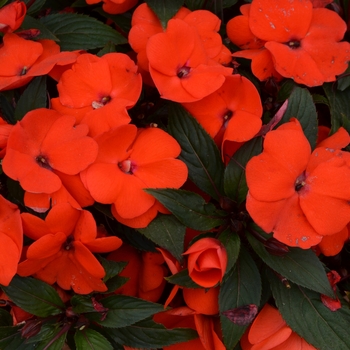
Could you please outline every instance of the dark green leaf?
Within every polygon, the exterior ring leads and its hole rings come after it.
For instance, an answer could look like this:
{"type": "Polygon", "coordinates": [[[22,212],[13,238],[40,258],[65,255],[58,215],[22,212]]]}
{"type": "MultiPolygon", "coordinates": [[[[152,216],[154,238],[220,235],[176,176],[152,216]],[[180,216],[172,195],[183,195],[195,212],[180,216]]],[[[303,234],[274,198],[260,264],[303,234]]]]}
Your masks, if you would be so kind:
{"type": "Polygon", "coordinates": [[[318,123],[316,109],[311,95],[307,89],[296,87],[291,94],[288,100],[288,107],[279,124],[287,122],[293,117],[299,120],[305,135],[307,138],[313,150],[315,148],[316,144],[318,129],[318,123]]]}
{"type": "Polygon", "coordinates": [[[10,313],[9,313],[5,310],[2,308],[0,308],[0,327],[12,326],[13,324],[13,319],[10,313]]]}
{"type": "Polygon", "coordinates": [[[235,5],[238,1],[239,0],[223,0],[222,3],[222,9],[231,7],[231,6],[235,5]]]}
{"type": "Polygon", "coordinates": [[[155,243],[161,247],[167,250],[180,262],[183,260],[182,254],[184,250],[184,238],[186,231],[186,227],[177,220],[174,216],[170,215],[163,215],[159,214],[147,227],[143,229],[139,229],[139,233],[140,232],[155,243]]]}
{"type": "Polygon", "coordinates": [[[301,287],[292,283],[290,288],[286,288],[282,282],[274,275],[272,271],[268,271],[268,276],[275,301],[278,308],[288,325],[303,338],[320,350],[328,350],[332,349],[341,350],[348,350],[350,347],[349,328],[350,320],[350,312],[348,307],[344,305],[342,308],[334,312],[329,310],[321,301],[320,294],[301,287]]]}
{"type": "Polygon", "coordinates": [[[61,313],[64,309],[64,304],[54,288],[42,281],[29,277],[25,278],[16,275],[12,280],[8,287],[1,287],[6,294],[17,306],[30,313],[40,317],[45,317],[61,313]]]}
{"type": "Polygon", "coordinates": [[[338,79],[337,84],[337,86],[338,90],[343,91],[349,87],[350,87],[350,64],[347,69],[342,75],[343,77],[338,79]]]}
{"type": "Polygon", "coordinates": [[[43,343],[44,342],[39,342],[39,344],[34,344],[36,345],[35,349],[38,350],[60,350],[65,349],[64,345],[66,340],[67,334],[67,332],[64,332],[61,336],[60,334],[62,331],[61,327],[60,329],[56,329],[56,331],[53,335],[52,338],[47,340],[43,343]],[[46,346],[50,345],[49,346],[49,347],[46,346]]]}
{"type": "Polygon", "coordinates": [[[189,177],[200,189],[208,194],[215,199],[219,198],[220,193],[223,193],[223,180],[224,165],[221,159],[221,155],[214,141],[197,121],[179,104],[171,103],[169,112],[170,116],[168,131],[179,143],[182,150],[179,158],[185,162],[189,171],[189,177]]]}
{"type": "MultiPolygon", "coordinates": [[[[40,10],[45,4],[46,0],[35,0],[27,10],[27,15],[31,15],[34,14],[40,10]]],[[[31,1],[32,0],[24,0],[24,2],[28,5],[31,1]]]]}
{"type": "Polygon", "coordinates": [[[165,29],[167,25],[167,23],[179,10],[183,5],[184,4],[184,0],[174,0],[170,1],[164,0],[146,0],[147,5],[153,10],[159,19],[161,23],[163,28],[165,29]]]}
{"type": "Polygon", "coordinates": [[[86,50],[104,47],[109,41],[117,45],[118,45],[127,43],[127,39],[112,28],[93,18],[88,16],[72,13],[67,13],[65,14],[53,14],[41,18],[41,23],[45,25],[49,30],[57,36],[62,51],[86,50]]]}
{"type": "Polygon", "coordinates": [[[188,271],[188,269],[185,269],[180,272],[169,277],[164,278],[169,282],[173,284],[178,285],[182,287],[191,288],[202,288],[202,287],[195,283],[190,277],[188,271]]]}
{"type": "Polygon", "coordinates": [[[0,327],[0,349],[7,350],[17,349],[26,341],[21,336],[19,331],[19,327],[0,327]]]}
{"type": "Polygon", "coordinates": [[[13,105],[10,101],[8,97],[7,95],[6,97],[6,92],[2,92],[1,94],[0,92],[0,112],[1,116],[7,123],[11,124],[15,124],[16,122],[15,118],[14,117],[14,111],[15,109],[13,105]]]}
{"type": "Polygon", "coordinates": [[[108,260],[100,256],[99,258],[98,258],[102,265],[106,273],[105,277],[103,279],[104,282],[108,281],[111,278],[117,275],[122,272],[122,270],[126,267],[127,263],[128,262],[117,262],[112,260],[108,260]]]}
{"type": "Polygon", "coordinates": [[[305,250],[298,248],[289,248],[289,252],[282,256],[277,256],[268,253],[263,244],[256,239],[247,231],[246,235],[253,249],[266,264],[275,271],[292,282],[315,291],[331,296],[334,295],[322,264],[316,255],[311,249],[305,250]]]}
{"type": "Polygon", "coordinates": [[[125,327],[144,319],[156,313],[164,310],[164,306],[159,304],[149,302],[145,300],[123,295],[114,295],[98,301],[106,308],[108,308],[107,314],[105,319],[101,321],[101,313],[95,313],[85,315],[90,319],[105,327],[111,327],[116,328],[125,327]]]}
{"type": "Polygon", "coordinates": [[[94,330],[88,328],[84,328],[81,330],[77,330],[74,337],[75,342],[77,350],[89,350],[87,349],[99,350],[103,349],[104,350],[113,350],[113,348],[109,341],[101,334],[94,330]]]}
{"type": "Polygon", "coordinates": [[[4,4],[6,4],[8,0],[1,0],[0,3],[0,8],[4,6],[6,5],[4,4]]]}
{"type": "Polygon", "coordinates": [[[114,45],[112,42],[108,42],[97,54],[98,57],[101,57],[106,54],[114,52],[118,51],[116,49],[115,43],[114,45]]]}
{"type": "Polygon", "coordinates": [[[242,146],[234,155],[227,166],[225,170],[224,177],[224,187],[226,195],[231,199],[235,201],[238,205],[245,201],[248,190],[245,173],[245,168],[247,163],[252,157],[261,153],[262,149],[262,137],[258,137],[249,141],[242,146]]]}
{"type": "Polygon", "coordinates": [[[205,2],[205,0],[185,0],[185,3],[188,8],[192,11],[199,10],[197,9],[202,9],[205,2]]]}
{"type": "Polygon", "coordinates": [[[293,79],[287,79],[282,85],[279,90],[278,93],[277,98],[277,102],[283,103],[287,98],[288,99],[296,85],[293,79]]]}
{"type": "Polygon", "coordinates": [[[91,297],[87,296],[80,295],[74,294],[76,295],[73,295],[70,301],[73,311],[77,314],[91,312],[96,312],[92,304],[92,300],[91,297]]]}
{"type": "Polygon", "coordinates": [[[25,114],[32,110],[40,108],[46,108],[47,104],[46,76],[41,76],[33,79],[27,87],[21,96],[17,103],[15,111],[15,119],[19,121],[23,118],[25,114]]]}
{"type": "Polygon", "coordinates": [[[169,210],[183,224],[187,227],[200,231],[206,231],[220,225],[224,222],[223,213],[217,210],[213,204],[209,203],[207,204],[201,196],[195,193],[183,190],[169,189],[161,189],[159,190],[153,189],[144,190],[153,196],[169,210]]]}
{"type": "Polygon", "coordinates": [[[313,101],[316,104],[323,104],[327,106],[328,107],[329,107],[329,103],[328,99],[324,96],[319,94],[314,94],[312,95],[313,101]]]}
{"type": "Polygon", "coordinates": [[[108,330],[109,335],[117,342],[135,348],[147,348],[145,349],[160,348],[166,346],[191,340],[198,337],[197,332],[191,329],[181,328],[167,329],[163,326],[151,320],[145,320],[130,326],[116,329],[116,328],[108,330]]]}
{"type": "Polygon", "coordinates": [[[34,18],[28,15],[26,15],[21,27],[23,30],[36,29],[40,30],[40,34],[35,38],[40,39],[48,39],[56,41],[60,41],[59,40],[45,25],[40,22],[40,20],[34,18]]]}
{"type": "Polygon", "coordinates": [[[333,84],[329,83],[323,85],[324,90],[329,101],[330,106],[331,120],[332,127],[331,128],[331,134],[337,131],[339,127],[344,126],[350,133],[350,129],[348,129],[348,123],[347,123],[350,119],[350,87],[343,91],[340,91],[335,89],[333,84]]]}
{"type": "Polygon", "coordinates": [[[116,276],[110,279],[105,283],[107,287],[108,288],[106,292],[102,293],[104,294],[108,294],[111,293],[115,291],[124,285],[129,279],[128,277],[116,276]]]}
{"type": "Polygon", "coordinates": [[[228,259],[228,263],[226,269],[226,275],[232,269],[236,262],[238,258],[240,249],[240,239],[238,235],[234,232],[233,232],[228,228],[220,234],[218,238],[223,244],[225,246],[227,253],[228,259]]]}
{"type": "MultiPolygon", "coordinates": [[[[220,313],[250,304],[253,304],[259,306],[261,295],[261,281],[259,272],[252,258],[242,246],[240,254],[235,266],[228,275],[226,275],[220,289],[219,300],[219,305],[220,313]]],[[[241,326],[232,322],[224,315],[220,314],[220,318],[224,344],[228,350],[233,349],[234,347],[239,341],[247,326],[241,326]]]]}
{"type": "MultiPolygon", "coordinates": [[[[124,33],[129,33],[129,32],[131,28],[131,14],[127,12],[123,14],[119,14],[115,15],[107,13],[101,8],[97,8],[93,10],[96,12],[100,15],[113,21],[118,29],[118,31],[124,31],[124,33]]],[[[81,0],[84,1],[86,0],[81,0]]]]}

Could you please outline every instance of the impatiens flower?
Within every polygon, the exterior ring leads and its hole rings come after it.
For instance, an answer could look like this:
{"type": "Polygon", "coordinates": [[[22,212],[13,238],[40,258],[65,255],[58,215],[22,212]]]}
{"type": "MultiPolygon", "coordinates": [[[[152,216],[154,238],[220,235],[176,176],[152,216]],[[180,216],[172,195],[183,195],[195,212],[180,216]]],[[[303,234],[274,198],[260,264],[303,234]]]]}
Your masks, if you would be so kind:
{"type": "Polygon", "coordinates": [[[327,277],[332,288],[334,292],[334,298],[332,298],[326,295],[322,294],[321,295],[321,300],[324,305],[329,309],[332,311],[335,311],[341,308],[342,304],[337,295],[337,283],[340,282],[341,278],[339,274],[334,270],[331,271],[327,273],[327,277]]]}
{"type": "Polygon", "coordinates": [[[194,282],[203,287],[208,288],[215,286],[217,283],[221,282],[226,270],[227,262],[227,253],[223,244],[218,240],[214,238],[201,238],[193,244],[190,247],[183,255],[187,255],[188,267],[189,275],[194,282]]]}
{"type": "MultiPolygon", "coordinates": [[[[316,86],[335,80],[336,76],[344,72],[350,59],[350,44],[346,42],[341,42],[346,30],[346,25],[339,15],[332,11],[325,8],[313,8],[312,2],[308,0],[299,1],[295,0],[253,0],[249,12],[249,29],[255,36],[265,42],[264,46],[271,54],[274,66],[278,73],[285,77],[292,78],[295,82],[311,86],[316,86]]],[[[267,65],[262,64],[261,68],[267,65]]]]}
{"type": "Polygon", "coordinates": [[[36,42],[30,40],[26,40],[12,33],[4,36],[3,41],[3,45],[0,49],[0,91],[12,89],[20,87],[31,81],[34,77],[48,74],[59,61],[62,64],[68,64],[76,61],[76,54],[69,52],[60,52],[60,47],[53,40],[43,40],[36,42]]]}
{"type": "Polygon", "coordinates": [[[219,310],[219,303],[218,301],[220,289],[219,287],[215,287],[211,288],[206,288],[208,289],[200,288],[183,288],[183,297],[185,302],[187,306],[194,310],[198,313],[206,315],[214,315],[218,314],[219,310]]]}
{"type": "Polygon", "coordinates": [[[297,246],[307,249],[321,242],[323,236],[332,235],[342,230],[350,221],[350,208],[349,204],[350,196],[350,153],[339,150],[350,143],[350,135],[342,128],[335,134],[320,143],[316,149],[311,153],[310,145],[302,130],[300,123],[294,118],[290,122],[283,124],[277,129],[269,132],[265,138],[263,152],[249,161],[246,167],[246,175],[249,191],[247,197],[246,208],[253,219],[265,232],[273,232],[275,238],[289,246],[297,246]]]}
{"type": "Polygon", "coordinates": [[[56,283],[63,289],[67,290],[71,289],[80,294],[87,294],[93,291],[107,291],[106,287],[102,280],[105,275],[103,267],[92,253],[105,253],[119,248],[122,242],[118,237],[106,237],[98,238],[95,220],[90,212],[72,208],[69,203],[55,205],[44,220],[28,213],[22,213],[23,229],[25,235],[35,241],[28,247],[25,260],[18,265],[18,274],[22,276],[33,276],[50,284],[56,283]]]}
{"type": "Polygon", "coordinates": [[[128,124],[130,120],[127,110],[136,104],[140,94],[142,85],[140,74],[137,71],[137,67],[134,63],[127,55],[120,53],[112,53],[104,55],[100,58],[91,54],[83,54],[79,56],[72,68],[64,72],[61,77],[58,84],[59,97],[52,99],[52,108],[64,114],[74,115],[77,119],[77,123],[83,123],[89,125],[89,135],[95,136],[120,125],[128,124]]]}
{"type": "Polygon", "coordinates": [[[278,310],[266,303],[265,305],[241,339],[240,344],[243,350],[256,350],[260,349],[269,350],[279,349],[298,350],[317,350],[313,346],[309,344],[289,327],[283,319],[278,310]]]}
{"type": "Polygon", "coordinates": [[[0,117],[0,159],[1,159],[5,156],[6,152],[7,143],[9,135],[13,127],[13,125],[9,124],[6,122],[0,117]]]}
{"type": "Polygon", "coordinates": [[[103,1],[103,5],[102,7],[105,12],[111,14],[121,14],[127,11],[133,7],[137,4],[138,0],[90,0],[86,0],[86,3],[90,5],[99,3],[103,1]]]}
{"type": "Polygon", "coordinates": [[[179,19],[171,19],[168,23],[166,32],[153,35],[148,41],[146,50],[149,63],[149,70],[155,85],[160,93],[161,97],[167,99],[177,102],[192,102],[197,101],[217,90],[225,82],[225,76],[231,75],[233,69],[224,67],[209,57],[203,44],[196,28],[179,19]]]}
{"type": "Polygon", "coordinates": [[[187,179],[187,167],[181,160],[173,159],[179,155],[181,150],[177,141],[164,131],[156,128],[137,129],[135,125],[125,125],[96,137],[99,148],[99,152],[96,161],[87,169],[81,173],[82,181],[94,199],[100,203],[113,204],[114,210],[123,218],[130,219],[140,216],[149,210],[156,202],[155,198],[143,190],[149,188],[179,188],[187,179]]]}
{"type": "Polygon", "coordinates": [[[160,253],[148,252],[142,252],[141,254],[133,247],[124,243],[120,248],[108,255],[108,260],[119,261],[124,261],[129,263],[127,265],[119,275],[120,276],[129,278],[126,284],[115,291],[116,294],[120,294],[138,297],[148,301],[157,302],[160,298],[164,290],[166,282],[164,278],[168,272],[165,266],[163,257],[160,253]]]}
{"type": "Polygon", "coordinates": [[[220,88],[210,95],[196,102],[182,104],[199,122],[204,128],[215,140],[219,147],[224,146],[225,141],[231,141],[242,142],[247,141],[255,136],[261,128],[262,105],[260,99],[259,93],[253,84],[245,77],[238,75],[227,76],[224,83],[220,88]]]}
{"type": "Polygon", "coordinates": [[[0,9],[0,32],[5,33],[10,33],[14,31],[20,27],[25,17],[27,9],[25,2],[17,0],[5,6],[0,9]]]}
{"type": "Polygon", "coordinates": [[[22,226],[19,209],[16,205],[10,202],[0,195],[0,285],[8,286],[17,271],[17,266],[21,256],[23,241],[23,235],[22,226]]]}
{"type": "Polygon", "coordinates": [[[23,119],[14,126],[9,137],[7,145],[7,151],[2,163],[3,169],[7,176],[15,180],[20,182],[21,187],[26,191],[33,193],[40,193],[51,194],[61,189],[62,185],[62,181],[56,171],[69,175],[76,175],[83,170],[95,160],[97,153],[97,143],[90,137],[86,136],[89,128],[85,125],[74,126],[75,122],[75,118],[71,116],[63,116],[55,111],[42,108],[30,112],[25,115],[23,119]]]}

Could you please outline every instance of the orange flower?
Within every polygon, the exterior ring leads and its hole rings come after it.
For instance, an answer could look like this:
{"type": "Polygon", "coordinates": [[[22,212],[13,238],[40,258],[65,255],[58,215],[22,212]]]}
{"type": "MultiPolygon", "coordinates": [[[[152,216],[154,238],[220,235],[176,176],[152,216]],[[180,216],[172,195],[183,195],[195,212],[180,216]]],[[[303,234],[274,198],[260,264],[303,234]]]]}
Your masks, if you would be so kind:
{"type": "Polygon", "coordinates": [[[85,168],[95,160],[97,153],[97,144],[93,139],[87,136],[88,129],[86,125],[74,126],[75,122],[75,118],[71,116],[63,116],[55,111],[42,108],[27,113],[23,119],[14,126],[9,137],[7,147],[7,151],[3,161],[3,169],[7,176],[19,182],[24,190],[33,193],[43,193],[50,194],[59,190],[62,186],[62,181],[56,171],[69,175],[75,175],[85,168]]]}
{"type": "Polygon", "coordinates": [[[240,57],[252,60],[251,67],[253,73],[258,79],[262,81],[274,76],[275,80],[281,80],[282,76],[275,70],[270,52],[264,48],[265,41],[260,39],[253,34],[249,26],[249,13],[251,5],[248,4],[240,6],[241,16],[237,16],[228,21],[226,29],[228,38],[236,45],[243,50],[235,52],[231,55],[234,57],[240,57]]]}
{"type": "Polygon", "coordinates": [[[7,143],[9,135],[13,127],[13,125],[9,124],[6,122],[0,117],[0,159],[1,159],[5,156],[6,152],[7,143]]]}
{"type": "Polygon", "coordinates": [[[128,295],[138,297],[153,302],[157,302],[160,298],[165,287],[166,282],[164,278],[168,272],[164,264],[164,259],[160,253],[146,252],[141,253],[131,246],[124,243],[119,249],[109,254],[107,259],[115,261],[125,261],[129,262],[119,276],[128,277],[129,279],[126,284],[115,291],[116,294],[128,295]]]}
{"type": "Polygon", "coordinates": [[[247,141],[254,137],[260,129],[262,124],[261,118],[262,114],[262,106],[259,93],[253,84],[245,77],[239,75],[227,76],[223,85],[216,91],[210,95],[196,102],[182,104],[199,122],[204,128],[215,140],[219,147],[223,149],[225,141],[231,141],[242,142],[247,141]]]}
{"type": "Polygon", "coordinates": [[[142,88],[141,76],[137,72],[137,67],[134,63],[127,55],[120,53],[112,53],[104,55],[100,58],[91,54],[83,54],[78,57],[75,64],[68,70],[63,73],[58,84],[59,97],[51,100],[53,109],[65,114],[75,115],[78,123],[83,123],[89,125],[89,135],[95,136],[120,125],[128,124],[131,120],[126,110],[134,106],[138,99],[142,88]]]}
{"type": "Polygon", "coordinates": [[[22,213],[23,228],[25,235],[35,241],[29,247],[26,254],[26,259],[18,265],[18,274],[22,276],[28,276],[32,275],[50,284],[56,283],[63,289],[68,290],[72,288],[76,293],[87,294],[93,291],[106,291],[107,288],[101,279],[105,276],[105,271],[92,252],[105,253],[118,248],[123,243],[118,237],[107,237],[97,238],[97,230],[95,221],[91,213],[84,210],[77,210],[67,203],[54,206],[44,220],[28,213],[22,213]]]}
{"type": "Polygon", "coordinates": [[[36,42],[30,40],[26,40],[12,33],[4,36],[3,41],[3,45],[0,49],[0,91],[17,88],[27,84],[36,76],[48,74],[59,61],[62,64],[68,64],[76,61],[76,54],[69,52],[60,52],[60,48],[53,40],[43,40],[36,42]]]}
{"type": "Polygon", "coordinates": [[[102,7],[105,12],[111,14],[121,14],[127,11],[133,7],[137,4],[138,0],[86,0],[86,3],[90,5],[99,3],[99,2],[103,1],[103,5],[102,7]]]}
{"type": "Polygon", "coordinates": [[[122,218],[129,219],[135,218],[147,212],[156,202],[155,198],[143,190],[147,188],[179,188],[185,181],[187,177],[187,167],[183,162],[174,158],[178,156],[181,150],[175,139],[165,132],[156,128],[138,129],[133,125],[125,125],[95,137],[100,149],[95,163],[81,173],[82,181],[94,199],[100,203],[113,204],[114,209],[122,218]]]}
{"type": "Polygon", "coordinates": [[[248,212],[256,223],[267,232],[273,231],[275,238],[290,246],[297,246],[306,249],[321,242],[323,236],[332,235],[342,230],[350,221],[350,209],[349,205],[350,195],[350,154],[339,150],[349,144],[350,138],[349,134],[342,128],[328,139],[324,140],[311,154],[310,144],[306,138],[299,123],[295,118],[291,121],[268,133],[265,138],[263,152],[249,161],[246,168],[246,177],[249,190],[246,204],[248,212]]]}
{"type": "Polygon", "coordinates": [[[212,238],[203,238],[194,243],[190,247],[183,255],[188,255],[188,265],[189,275],[194,282],[203,287],[208,288],[212,287],[221,282],[226,270],[227,262],[227,253],[225,248],[219,240],[212,238]]]}
{"type": "Polygon", "coordinates": [[[153,35],[148,41],[146,50],[149,61],[149,70],[153,80],[162,98],[168,99],[177,102],[192,102],[197,101],[217,90],[224,82],[226,76],[232,74],[232,69],[224,67],[208,57],[207,53],[196,28],[179,19],[170,19],[168,23],[166,32],[153,35]]]}
{"type": "Polygon", "coordinates": [[[14,31],[20,27],[25,17],[27,9],[25,2],[17,0],[5,6],[0,9],[0,32],[5,33],[10,33],[14,31]]]}
{"type": "Polygon", "coordinates": [[[192,289],[188,288],[183,288],[183,297],[186,304],[190,308],[200,314],[207,315],[215,315],[219,313],[219,303],[218,301],[220,289],[219,287],[207,288],[209,289],[199,288],[192,289]]]}
{"type": "Polygon", "coordinates": [[[341,42],[346,30],[346,25],[339,15],[332,11],[325,8],[313,8],[312,2],[308,0],[297,1],[293,0],[253,0],[249,13],[249,28],[254,35],[265,42],[264,46],[272,56],[274,67],[282,76],[294,79],[298,83],[304,84],[311,87],[321,85],[325,82],[334,81],[338,75],[346,70],[350,56],[350,44],[346,42],[341,42]]]}
{"type": "Polygon", "coordinates": [[[4,198],[4,197],[0,195],[0,285],[8,286],[17,271],[17,265],[20,259],[22,250],[23,240],[23,234],[20,213],[18,207],[4,198]]]}
{"type": "Polygon", "coordinates": [[[261,349],[268,350],[280,349],[297,350],[303,349],[304,350],[317,350],[313,346],[309,344],[291,329],[285,322],[277,309],[267,304],[265,305],[243,336],[240,343],[242,350],[257,350],[261,349]]]}

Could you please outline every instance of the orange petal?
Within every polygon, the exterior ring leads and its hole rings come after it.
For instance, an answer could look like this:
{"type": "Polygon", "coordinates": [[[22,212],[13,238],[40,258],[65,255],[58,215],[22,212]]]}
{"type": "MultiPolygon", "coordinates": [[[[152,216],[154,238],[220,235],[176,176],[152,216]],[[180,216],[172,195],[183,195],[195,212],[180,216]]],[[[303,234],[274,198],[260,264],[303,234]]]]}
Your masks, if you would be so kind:
{"type": "Polygon", "coordinates": [[[183,288],[183,296],[186,303],[189,307],[199,313],[206,315],[214,315],[219,312],[218,299],[219,291],[219,287],[214,288],[204,289],[200,288],[194,289],[183,288]]]}

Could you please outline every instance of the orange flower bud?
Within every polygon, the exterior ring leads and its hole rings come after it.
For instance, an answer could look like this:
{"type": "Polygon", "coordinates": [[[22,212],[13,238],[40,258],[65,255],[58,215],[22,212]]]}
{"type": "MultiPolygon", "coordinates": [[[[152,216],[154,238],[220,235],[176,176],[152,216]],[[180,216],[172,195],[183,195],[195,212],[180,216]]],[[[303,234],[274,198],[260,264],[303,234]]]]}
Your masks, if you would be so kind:
{"type": "Polygon", "coordinates": [[[194,282],[203,287],[209,288],[214,286],[221,281],[225,273],[227,262],[227,256],[226,249],[219,240],[212,238],[203,238],[194,243],[183,255],[188,255],[188,265],[189,275],[194,282]]]}
{"type": "Polygon", "coordinates": [[[0,32],[5,33],[10,33],[14,31],[20,27],[23,21],[26,14],[26,6],[24,2],[20,1],[16,1],[7,5],[0,9],[0,32]]]}

